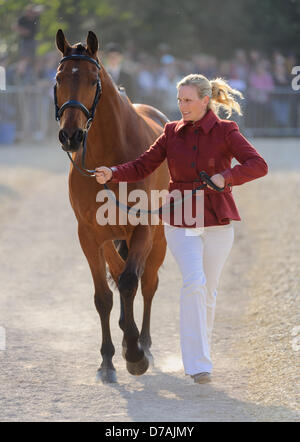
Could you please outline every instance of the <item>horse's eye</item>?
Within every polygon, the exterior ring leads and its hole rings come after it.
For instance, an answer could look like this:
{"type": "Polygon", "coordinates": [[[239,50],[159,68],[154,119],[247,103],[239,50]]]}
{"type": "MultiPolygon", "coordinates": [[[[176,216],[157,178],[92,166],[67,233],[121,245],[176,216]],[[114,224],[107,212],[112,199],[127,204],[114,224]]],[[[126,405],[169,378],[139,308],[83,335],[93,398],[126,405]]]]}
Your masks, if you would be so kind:
{"type": "Polygon", "coordinates": [[[61,81],[60,77],[57,76],[56,79],[56,81],[59,85],[61,81]]]}

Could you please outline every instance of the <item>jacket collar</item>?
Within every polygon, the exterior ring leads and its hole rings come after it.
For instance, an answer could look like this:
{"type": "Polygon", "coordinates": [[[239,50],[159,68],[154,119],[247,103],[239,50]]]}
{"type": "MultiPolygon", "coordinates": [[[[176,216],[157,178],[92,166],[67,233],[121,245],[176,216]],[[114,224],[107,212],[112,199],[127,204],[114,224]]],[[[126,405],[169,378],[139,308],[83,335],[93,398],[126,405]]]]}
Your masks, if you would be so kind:
{"type": "Polygon", "coordinates": [[[185,122],[183,119],[179,120],[175,127],[175,132],[179,132],[182,129],[187,126],[191,126],[194,128],[202,128],[203,132],[207,135],[214,126],[214,125],[220,121],[220,120],[217,116],[212,110],[208,110],[208,111],[202,119],[195,122],[196,123],[190,122],[185,122]]]}

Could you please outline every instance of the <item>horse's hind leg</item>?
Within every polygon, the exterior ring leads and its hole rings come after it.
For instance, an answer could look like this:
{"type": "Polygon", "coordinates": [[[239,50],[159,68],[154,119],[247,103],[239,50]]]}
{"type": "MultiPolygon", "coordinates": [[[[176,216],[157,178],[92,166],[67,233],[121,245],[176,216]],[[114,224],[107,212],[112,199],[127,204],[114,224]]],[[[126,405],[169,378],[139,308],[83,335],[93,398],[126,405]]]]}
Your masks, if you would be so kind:
{"type": "Polygon", "coordinates": [[[106,265],[103,250],[96,242],[93,237],[83,228],[79,227],[78,232],[81,245],[89,264],[94,282],[95,290],[94,300],[96,308],[100,317],[102,330],[102,337],[101,354],[103,359],[98,374],[103,383],[109,383],[116,382],[116,373],[112,361],[115,351],[111,338],[110,327],[110,314],[112,309],[113,301],[112,292],[109,287],[106,278],[106,265]]]}
{"type": "Polygon", "coordinates": [[[140,344],[146,355],[149,361],[152,365],[154,364],[153,357],[150,350],[151,344],[152,344],[150,332],[150,323],[152,300],[158,286],[158,271],[164,260],[166,252],[166,241],[161,227],[157,227],[151,251],[147,259],[144,272],[141,278],[141,289],[144,301],[144,310],[142,327],[139,340],[140,344]]]}
{"type": "Polygon", "coordinates": [[[133,306],[134,300],[138,286],[138,281],[144,270],[145,262],[152,246],[151,234],[149,226],[137,225],[130,240],[129,252],[126,262],[125,268],[119,278],[118,285],[121,297],[121,303],[123,311],[122,319],[120,321],[120,325],[124,333],[123,345],[125,352],[125,356],[127,363],[127,368],[130,373],[134,375],[142,375],[148,368],[149,364],[148,360],[139,344],[139,332],[134,319],[134,315],[133,306]]]}

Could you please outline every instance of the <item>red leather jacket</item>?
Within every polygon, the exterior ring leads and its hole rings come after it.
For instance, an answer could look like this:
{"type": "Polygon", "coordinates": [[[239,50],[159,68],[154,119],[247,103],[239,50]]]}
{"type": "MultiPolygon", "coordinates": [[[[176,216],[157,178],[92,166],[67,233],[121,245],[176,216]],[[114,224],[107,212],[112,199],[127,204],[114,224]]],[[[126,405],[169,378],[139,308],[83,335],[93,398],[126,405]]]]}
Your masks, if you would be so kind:
{"type": "MultiPolygon", "coordinates": [[[[129,182],[140,181],[153,172],[163,161],[167,159],[171,179],[169,185],[169,192],[175,189],[184,190],[192,190],[199,186],[199,171],[206,171],[209,176],[219,173],[225,177],[225,189],[222,193],[206,188],[204,192],[204,226],[222,225],[227,224],[232,220],[241,220],[232,195],[232,186],[239,185],[266,175],[268,171],[268,166],[262,157],[240,132],[236,123],[231,121],[219,119],[213,111],[209,110],[203,118],[195,123],[180,121],[171,122],[166,125],[163,133],[147,151],[134,161],[112,167],[113,174],[111,181],[116,182],[124,181],[129,182]],[[234,157],[240,164],[231,167],[231,162],[234,157]]],[[[181,227],[186,227],[183,221],[181,227]]]]}

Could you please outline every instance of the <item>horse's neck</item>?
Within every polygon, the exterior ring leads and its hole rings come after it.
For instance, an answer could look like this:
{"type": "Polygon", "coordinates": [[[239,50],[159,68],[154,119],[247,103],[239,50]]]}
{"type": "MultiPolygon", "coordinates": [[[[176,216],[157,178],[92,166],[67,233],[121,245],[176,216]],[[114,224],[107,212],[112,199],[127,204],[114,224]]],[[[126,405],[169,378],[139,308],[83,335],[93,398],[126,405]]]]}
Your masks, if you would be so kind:
{"type": "Polygon", "coordinates": [[[88,145],[87,160],[96,163],[97,166],[102,165],[110,166],[126,160],[126,135],[127,131],[130,126],[129,121],[138,118],[132,106],[125,98],[121,96],[109,78],[103,85],[103,93],[98,103],[93,123],[89,135],[90,142],[88,145]]]}

